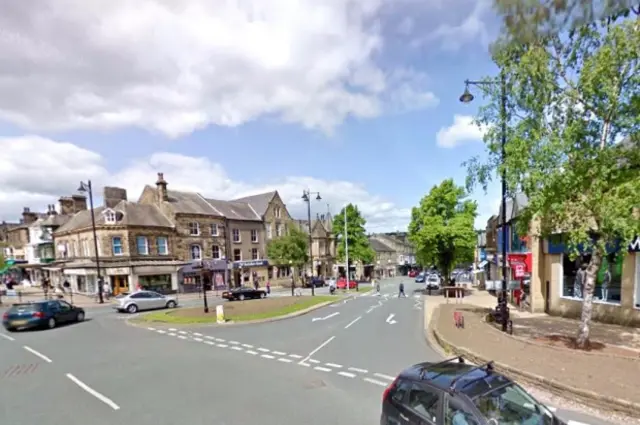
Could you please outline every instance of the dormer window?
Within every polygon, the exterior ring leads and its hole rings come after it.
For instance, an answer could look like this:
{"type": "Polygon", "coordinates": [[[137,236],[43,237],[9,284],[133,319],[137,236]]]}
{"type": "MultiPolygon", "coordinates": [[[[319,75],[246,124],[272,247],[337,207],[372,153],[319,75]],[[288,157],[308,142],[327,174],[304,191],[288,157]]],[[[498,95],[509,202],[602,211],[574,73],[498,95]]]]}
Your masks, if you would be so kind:
{"type": "Polygon", "coordinates": [[[106,209],[103,213],[105,222],[107,224],[116,224],[117,218],[116,212],[110,209],[106,209]]]}

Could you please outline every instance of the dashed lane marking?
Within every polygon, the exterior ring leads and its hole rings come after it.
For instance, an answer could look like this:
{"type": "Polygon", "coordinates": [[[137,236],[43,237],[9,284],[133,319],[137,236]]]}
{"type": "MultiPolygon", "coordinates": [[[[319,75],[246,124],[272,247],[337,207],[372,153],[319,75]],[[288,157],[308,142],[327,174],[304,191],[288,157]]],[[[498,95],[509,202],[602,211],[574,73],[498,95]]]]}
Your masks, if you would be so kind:
{"type": "Polygon", "coordinates": [[[379,378],[390,380],[392,381],[395,380],[395,377],[392,377],[392,376],[380,373],[374,373],[373,375],[379,378]]]}
{"type": "Polygon", "coordinates": [[[15,341],[15,338],[12,337],[3,333],[0,333],[0,337],[1,337],[7,340],[11,341],[15,341]]]}
{"type": "Polygon", "coordinates": [[[377,385],[384,387],[386,387],[388,384],[372,378],[365,377],[364,380],[364,381],[377,385]]]}
{"type": "Polygon", "coordinates": [[[326,366],[334,368],[341,368],[344,366],[334,363],[326,363],[325,362],[326,366]]]}
{"type": "Polygon", "coordinates": [[[275,355],[282,356],[286,356],[287,353],[279,351],[273,351],[271,352],[275,355]]]}
{"type": "Polygon", "coordinates": [[[262,354],[261,357],[269,359],[275,359],[275,356],[270,355],[266,354],[262,354]]]}
{"type": "Polygon", "coordinates": [[[246,353],[252,355],[258,355],[259,353],[255,351],[251,350],[246,350],[246,353]]]}
{"type": "Polygon", "coordinates": [[[338,374],[339,375],[350,378],[355,378],[356,376],[356,374],[348,372],[343,371],[339,371],[338,374]]]}
{"type": "Polygon", "coordinates": [[[319,366],[315,366],[317,367],[314,367],[314,371],[315,370],[326,372],[330,372],[332,371],[331,369],[319,366]]]}
{"type": "Polygon", "coordinates": [[[348,367],[348,370],[354,372],[365,374],[368,373],[368,370],[366,369],[357,368],[353,367],[348,367]]]}
{"type": "Polygon", "coordinates": [[[278,361],[286,363],[291,363],[294,361],[292,360],[287,358],[281,357],[282,358],[278,358],[278,361]]]}

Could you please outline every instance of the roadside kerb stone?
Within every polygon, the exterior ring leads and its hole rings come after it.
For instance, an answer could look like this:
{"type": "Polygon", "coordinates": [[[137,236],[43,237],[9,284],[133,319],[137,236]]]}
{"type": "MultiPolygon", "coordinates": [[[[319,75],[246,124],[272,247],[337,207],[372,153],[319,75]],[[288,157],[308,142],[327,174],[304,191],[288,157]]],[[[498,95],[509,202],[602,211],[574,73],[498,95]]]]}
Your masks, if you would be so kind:
{"type": "MultiPolygon", "coordinates": [[[[214,323],[216,322],[206,323],[180,324],[174,323],[155,322],[151,321],[147,322],[134,322],[139,316],[130,318],[125,321],[129,325],[137,327],[146,327],[151,323],[155,323],[159,325],[165,325],[173,327],[188,327],[192,328],[207,327],[223,327],[247,325],[252,325],[272,322],[299,317],[332,304],[345,301],[345,300],[355,298],[353,297],[342,297],[338,299],[314,305],[308,308],[284,315],[270,318],[247,321],[235,322],[231,321],[223,323],[214,323]]],[[[141,315],[148,314],[146,313],[142,313],[141,315]]]]}
{"type": "Polygon", "coordinates": [[[433,311],[427,330],[425,337],[429,341],[433,339],[446,352],[462,356],[474,363],[479,364],[494,361],[495,369],[514,380],[528,383],[546,390],[557,396],[565,397],[569,395],[588,405],[602,409],[636,417],[640,412],[640,404],[578,388],[529,372],[483,357],[469,348],[455,345],[442,335],[437,326],[441,312],[441,306],[436,306],[433,311]]]}

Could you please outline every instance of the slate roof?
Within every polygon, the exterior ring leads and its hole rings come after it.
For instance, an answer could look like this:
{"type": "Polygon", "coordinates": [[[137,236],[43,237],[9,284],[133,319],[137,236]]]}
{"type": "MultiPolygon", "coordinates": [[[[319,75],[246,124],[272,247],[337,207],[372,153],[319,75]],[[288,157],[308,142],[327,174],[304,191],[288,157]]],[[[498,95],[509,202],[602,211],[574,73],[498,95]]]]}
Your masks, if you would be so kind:
{"type": "MultiPolygon", "coordinates": [[[[513,219],[517,218],[520,213],[528,204],[528,200],[527,196],[523,193],[517,193],[514,198],[507,199],[506,204],[506,217],[507,223],[511,222],[513,219]]],[[[502,223],[502,206],[500,206],[498,217],[498,224],[501,225],[502,223]]]]}
{"type": "Polygon", "coordinates": [[[369,243],[370,243],[372,249],[376,252],[394,252],[394,249],[379,241],[380,240],[373,239],[369,239],[369,243]]]}
{"type": "Polygon", "coordinates": [[[273,199],[277,193],[277,191],[273,191],[240,198],[232,200],[235,202],[241,202],[250,204],[256,213],[262,218],[266,213],[268,209],[270,203],[273,199]]]}
{"type": "Polygon", "coordinates": [[[262,217],[253,209],[251,205],[245,202],[230,201],[216,200],[207,198],[206,201],[221,215],[230,220],[247,221],[262,221],[262,217]]]}
{"type": "Polygon", "coordinates": [[[221,212],[215,210],[202,196],[195,192],[185,192],[172,190],[168,190],[167,193],[169,199],[169,203],[171,204],[174,211],[179,214],[211,215],[221,215],[221,212]]]}
{"type": "MultiPolygon", "coordinates": [[[[134,226],[171,228],[173,224],[160,210],[156,205],[150,205],[140,204],[128,201],[120,201],[117,205],[112,208],[118,218],[117,225],[134,226]]],[[[69,221],[57,229],[56,233],[66,232],[91,227],[91,210],[84,210],[73,215],[69,221]]],[[[94,209],[96,225],[105,225],[105,216],[103,213],[108,208],[101,206],[94,209]]]]}
{"type": "Polygon", "coordinates": [[[69,221],[74,215],[68,214],[56,214],[54,215],[50,215],[41,221],[40,225],[46,227],[58,227],[63,225],[69,221]]]}

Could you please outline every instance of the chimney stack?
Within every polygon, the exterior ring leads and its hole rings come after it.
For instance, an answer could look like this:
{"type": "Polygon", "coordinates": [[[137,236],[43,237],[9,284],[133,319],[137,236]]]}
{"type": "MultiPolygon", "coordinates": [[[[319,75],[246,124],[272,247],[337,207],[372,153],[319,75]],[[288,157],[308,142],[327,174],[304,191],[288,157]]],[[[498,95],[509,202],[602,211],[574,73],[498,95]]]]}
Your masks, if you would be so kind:
{"type": "Polygon", "coordinates": [[[156,184],[157,190],[158,204],[168,201],[168,197],[167,188],[168,183],[165,181],[164,176],[162,172],[158,172],[160,173],[157,173],[157,179],[156,184]]]}
{"type": "Polygon", "coordinates": [[[104,203],[107,208],[114,208],[119,202],[123,201],[127,201],[127,194],[126,189],[115,187],[111,187],[105,186],[103,191],[103,195],[104,203]]]}
{"type": "Polygon", "coordinates": [[[34,222],[38,219],[38,215],[35,213],[31,212],[29,207],[24,207],[23,209],[22,218],[23,216],[22,221],[23,223],[28,225],[34,222]]]}

